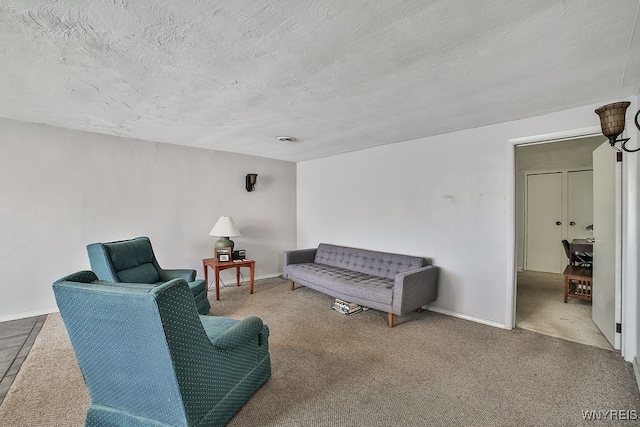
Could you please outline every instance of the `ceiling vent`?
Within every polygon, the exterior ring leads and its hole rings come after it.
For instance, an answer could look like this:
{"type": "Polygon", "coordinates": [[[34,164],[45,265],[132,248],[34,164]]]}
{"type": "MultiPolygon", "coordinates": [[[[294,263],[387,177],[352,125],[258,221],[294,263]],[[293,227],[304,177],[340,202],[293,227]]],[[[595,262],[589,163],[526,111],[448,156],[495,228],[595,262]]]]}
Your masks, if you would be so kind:
{"type": "Polygon", "coordinates": [[[295,137],[287,136],[278,136],[277,139],[278,141],[283,142],[295,142],[296,140],[296,138],[295,137]]]}

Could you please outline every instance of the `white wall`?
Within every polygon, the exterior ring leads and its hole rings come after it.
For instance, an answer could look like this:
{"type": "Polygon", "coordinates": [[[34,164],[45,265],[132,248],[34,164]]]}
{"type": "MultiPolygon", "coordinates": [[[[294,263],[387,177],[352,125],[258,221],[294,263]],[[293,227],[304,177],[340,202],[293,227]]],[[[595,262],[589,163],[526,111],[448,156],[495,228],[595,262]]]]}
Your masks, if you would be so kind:
{"type": "MultiPolygon", "coordinates": [[[[298,163],[298,247],[312,247],[324,242],[431,257],[440,270],[439,293],[432,309],[498,326],[512,327],[515,260],[515,187],[514,144],[508,140],[569,131],[574,134],[581,129],[598,127],[598,118],[593,111],[603,103],[527,119],[414,140],[316,160],[298,163]]],[[[626,172],[634,177],[638,172],[629,167],[626,172]]],[[[626,285],[635,287],[637,282],[633,278],[626,285]]]]}
{"type": "Polygon", "coordinates": [[[440,269],[438,298],[433,306],[497,324],[504,322],[505,281],[508,259],[505,254],[509,249],[507,240],[505,195],[507,191],[505,137],[496,138],[494,128],[484,128],[379,147],[298,164],[298,247],[313,247],[322,242],[429,257],[440,269]]]}
{"type": "MultiPolygon", "coordinates": [[[[0,321],[56,310],[50,284],[60,277],[89,267],[85,245],[98,241],[111,241],[144,235],[149,236],[160,265],[167,268],[193,268],[203,277],[201,258],[212,256],[215,237],[207,235],[220,215],[233,216],[243,236],[234,238],[237,248],[246,249],[249,257],[256,259],[256,277],[277,276],[281,271],[281,252],[296,245],[296,168],[294,163],[236,154],[100,135],[0,119],[0,272],[0,321]],[[245,174],[258,173],[257,189],[249,194],[244,187],[245,174]]],[[[230,273],[222,278],[235,279],[230,273]]]]}

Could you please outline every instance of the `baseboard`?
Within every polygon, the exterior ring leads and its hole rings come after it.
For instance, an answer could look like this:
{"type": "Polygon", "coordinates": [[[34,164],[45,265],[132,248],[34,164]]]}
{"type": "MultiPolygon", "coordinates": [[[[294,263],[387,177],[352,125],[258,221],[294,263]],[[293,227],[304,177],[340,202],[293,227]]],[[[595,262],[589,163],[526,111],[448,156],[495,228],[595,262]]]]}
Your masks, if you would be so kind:
{"type": "Polygon", "coordinates": [[[281,277],[281,275],[280,273],[276,273],[274,274],[270,274],[266,275],[256,276],[254,279],[256,280],[273,278],[277,278],[281,277]]]}
{"type": "Polygon", "coordinates": [[[3,322],[21,319],[54,313],[59,311],[57,307],[53,307],[55,308],[51,308],[45,309],[19,313],[0,317],[0,322],[3,322]]]}
{"type": "Polygon", "coordinates": [[[504,323],[496,322],[472,316],[435,307],[427,306],[425,308],[430,311],[431,311],[470,321],[502,329],[508,329],[504,323]]]}
{"type": "MultiPolygon", "coordinates": [[[[236,286],[235,273],[228,273],[230,274],[224,277],[220,277],[220,287],[229,287],[236,286]]],[[[281,277],[281,274],[277,273],[272,274],[254,276],[254,281],[265,279],[276,278],[281,277]]],[[[210,277],[210,282],[208,285],[210,293],[212,289],[215,291],[215,278],[210,277]]],[[[249,276],[241,274],[241,284],[249,284],[249,276]]]]}

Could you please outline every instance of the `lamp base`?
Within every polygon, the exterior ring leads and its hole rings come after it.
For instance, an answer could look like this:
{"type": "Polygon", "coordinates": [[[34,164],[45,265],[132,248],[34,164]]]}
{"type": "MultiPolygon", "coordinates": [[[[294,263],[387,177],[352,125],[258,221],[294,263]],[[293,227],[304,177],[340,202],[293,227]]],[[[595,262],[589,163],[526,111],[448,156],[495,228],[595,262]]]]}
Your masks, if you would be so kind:
{"type": "Polygon", "coordinates": [[[225,248],[229,247],[233,252],[234,242],[228,237],[220,237],[220,239],[215,242],[215,248],[225,248]]]}

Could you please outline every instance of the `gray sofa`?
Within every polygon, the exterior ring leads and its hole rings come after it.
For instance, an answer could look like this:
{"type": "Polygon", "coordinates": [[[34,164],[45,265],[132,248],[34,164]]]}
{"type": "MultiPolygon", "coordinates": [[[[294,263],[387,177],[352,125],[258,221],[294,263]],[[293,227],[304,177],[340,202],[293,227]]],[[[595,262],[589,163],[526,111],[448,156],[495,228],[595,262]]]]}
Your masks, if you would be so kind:
{"type": "Polygon", "coordinates": [[[294,290],[297,283],[334,297],[388,313],[388,326],[393,327],[394,314],[401,316],[415,310],[419,310],[426,304],[435,300],[437,295],[437,287],[438,269],[425,258],[420,257],[373,251],[321,243],[318,248],[284,251],[283,268],[283,276],[291,281],[291,289],[294,290]]]}

